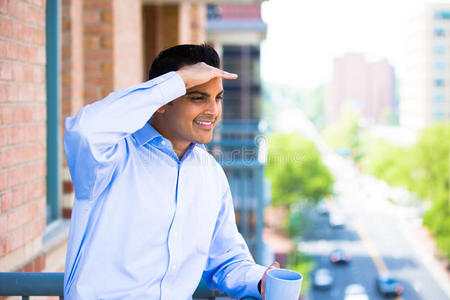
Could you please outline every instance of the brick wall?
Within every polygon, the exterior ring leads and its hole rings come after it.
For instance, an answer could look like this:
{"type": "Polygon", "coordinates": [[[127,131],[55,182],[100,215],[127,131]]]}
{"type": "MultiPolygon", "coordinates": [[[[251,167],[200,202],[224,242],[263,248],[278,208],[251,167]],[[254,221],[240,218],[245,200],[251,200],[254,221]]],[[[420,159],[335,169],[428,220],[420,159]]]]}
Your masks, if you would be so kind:
{"type": "Polygon", "coordinates": [[[45,74],[45,1],[39,0],[30,1],[10,0],[0,0],[0,209],[0,271],[9,271],[23,268],[27,262],[36,261],[27,265],[27,270],[40,271],[44,263],[41,257],[42,233],[45,227],[46,203],[45,191],[46,161],[46,99],[45,74]]]}

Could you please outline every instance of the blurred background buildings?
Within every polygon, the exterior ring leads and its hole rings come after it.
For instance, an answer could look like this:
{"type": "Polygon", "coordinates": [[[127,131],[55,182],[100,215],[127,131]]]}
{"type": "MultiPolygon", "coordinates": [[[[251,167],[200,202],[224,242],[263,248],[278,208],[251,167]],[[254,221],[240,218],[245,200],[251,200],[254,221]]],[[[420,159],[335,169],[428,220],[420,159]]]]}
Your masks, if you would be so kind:
{"type": "Polygon", "coordinates": [[[409,24],[405,41],[405,47],[404,58],[402,62],[402,71],[399,77],[400,83],[400,125],[415,130],[419,130],[435,121],[450,120],[450,114],[450,8],[450,4],[440,4],[428,3],[412,14],[409,20],[409,24]]]}

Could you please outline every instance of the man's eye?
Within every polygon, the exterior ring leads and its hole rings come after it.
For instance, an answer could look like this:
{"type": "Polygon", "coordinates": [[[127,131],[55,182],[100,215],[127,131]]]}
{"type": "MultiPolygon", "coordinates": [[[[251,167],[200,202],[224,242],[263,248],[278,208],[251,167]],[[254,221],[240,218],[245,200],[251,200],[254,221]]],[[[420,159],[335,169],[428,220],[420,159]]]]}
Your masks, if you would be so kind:
{"type": "Polygon", "coordinates": [[[205,99],[202,97],[191,97],[190,99],[194,101],[200,101],[205,99]]]}
{"type": "Polygon", "coordinates": [[[223,96],[219,96],[215,98],[217,99],[215,100],[221,101],[225,98],[223,96]]]}

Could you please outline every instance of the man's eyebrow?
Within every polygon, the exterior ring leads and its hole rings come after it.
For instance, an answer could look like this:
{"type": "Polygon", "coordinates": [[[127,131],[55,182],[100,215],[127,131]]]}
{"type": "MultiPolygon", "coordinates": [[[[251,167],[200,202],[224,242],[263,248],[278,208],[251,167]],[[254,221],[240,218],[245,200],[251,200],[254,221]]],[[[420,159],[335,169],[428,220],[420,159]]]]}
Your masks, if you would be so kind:
{"type": "MultiPolygon", "coordinates": [[[[199,94],[206,97],[210,97],[210,94],[205,92],[199,91],[190,91],[186,93],[186,95],[199,94]]],[[[223,90],[221,91],[216,95],[220,95],[223,94],[224,91],[223,90]]]]}

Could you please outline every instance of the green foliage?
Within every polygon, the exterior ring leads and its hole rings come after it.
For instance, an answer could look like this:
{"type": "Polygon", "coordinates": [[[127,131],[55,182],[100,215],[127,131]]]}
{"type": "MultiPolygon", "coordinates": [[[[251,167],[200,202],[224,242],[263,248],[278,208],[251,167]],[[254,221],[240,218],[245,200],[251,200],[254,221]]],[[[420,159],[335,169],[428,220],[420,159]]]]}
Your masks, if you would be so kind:
{"type": "Polygon", "coordinates": [[[315,267],[315,263],[312,257],[300,252],[296,246],[293,252],[288,256],[286,268],[295,271],[299,273],[303,276],[301,294],[306,294],[308,290],[311,285],[310,275],[315,267]]]}
{"type": "Polygon", "coordinates": [[[364,140],[362,149],[365,156],[361,161],[365,171],[376,176],[392,185],[403,186],[425,199],[431,201],[431,208],[424,216],[424,222],[436,239],[438,248],[444,256],[450,259],[450,216],[449,181],[450,133],[450,122],[436,124],[431,127],[424,129],[416,144],[411,147],[397,147],[384,141],[371,138],[364,140]]]}
{"type": "Polygon", "coordinates": [[[320,155],[314,144],[310,141],[303,138],[298,133],[292,133],[288,134],[275,134],[270,137],[269,142],[268,161],[265,171],[267,177],[271,180],[272,186],[272,203],[275,205],[283,205],[288,206],[296,203],[301,200],[312,202],[316,202],[332,191],[333,179],[327,167],[321,161],[320,155]]]}
{"type": "Polygon", "coordinates": [[[359,120],[359,113],[350,107],[344,107],[342,112],[337,122],[328,126],[324,130],[323,135],[325,139],[330,146],[334,148],[348,148],[355,151],[358,147],[360,142],[359,139],[359,128],[358,124],[359,120]]]}
{"type": "Polygon", "coordinates": [[[428,227],[430,231],[435,238],[437,246],[443,256],[448,260],[450,260],[450,215],[449,202],[446,197],[442,197],[442,198],[434,202],[431,208],[425,213],[423,217],[424,225],[428,227]]]}

